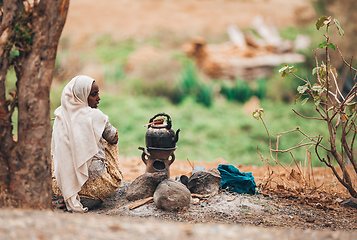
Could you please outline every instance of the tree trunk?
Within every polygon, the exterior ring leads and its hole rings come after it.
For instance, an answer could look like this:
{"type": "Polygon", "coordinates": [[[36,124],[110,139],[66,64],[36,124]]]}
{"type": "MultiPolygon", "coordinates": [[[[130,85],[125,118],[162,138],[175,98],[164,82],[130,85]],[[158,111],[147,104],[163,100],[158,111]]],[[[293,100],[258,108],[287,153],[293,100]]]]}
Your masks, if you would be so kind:
{"type": "Polygon", "coordinates": [[[0,200],[6,200],[5,204],[19,206],[43,207],[47,208],[51,207],[52,192],[51,187],[51,160],[50,153],[51,137],[50,108],[50,89],[53,77],[58,44],[66,18],[69,4],[69,0],[33,1],[35,2],[31,7],[27,1],[15,0],[4,1],[2,21],[0,31],[2,41],[0,50],[2,54],[0,60],[0,131],[1,135],[0,144],[0,181],[1,193],[0,200]],[[15,98],[11,101],[6,101],[6,92],[4,83],[8,69],[13,63],[17,80],[17,88],[15,98]],[[13,141],[11,119],[11,107],[16,104],[18,108],[18,135],[17,142],[13,141]],[[10,53],[11,49],[19,51],[18,57],[13,57],[10,53]],[[8,19],[9,24],[4,20],[8,19]]]}

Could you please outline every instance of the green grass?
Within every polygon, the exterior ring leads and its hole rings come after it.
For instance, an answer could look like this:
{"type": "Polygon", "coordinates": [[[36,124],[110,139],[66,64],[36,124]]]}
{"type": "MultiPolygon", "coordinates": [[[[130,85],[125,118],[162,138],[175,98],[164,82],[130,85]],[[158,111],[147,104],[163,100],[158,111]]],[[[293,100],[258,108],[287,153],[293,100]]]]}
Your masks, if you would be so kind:
{"type": "MultiPolygon", "coordinates": [[[[141,156],[138,146],[145,147],[145,135],[147,128],[143,127],[155,114],[165,112],[171,116],[174,130],[181,129],[177,144],[178,148],[175,153],[177,159],[185,160],[187,157],[191,161],[213,161],[218,158],[222,158],[233,164],[243,164],[262,165],[257,149],[258,145],[264,157],[269,157],[268,137],[262,123],[251,116],[243,112],[241,103],[225,101],[215,101],[212,106],[208,108],[198,103],[192,98],[186,98],[180,105],[175,105],[163,97],[152,98],[144,96],[131,97],[126,95],[114,95],[102,93],[99,108],[109,116],[110,122],[119,130],[119,151],[122,156],[141,156]]],[[[318,121],[304,121],[292,112],[293,104],[275,103],[265,99],[261,104],[265,111],[264,119],[271,133],[274,134],[293,129],[298,125],[310,135],[321,134],[326,130],[318,121]]],[[[294,134],[281,137],[280,144],[281,148],[288,148],[299,142],[301,136],[294,134]]],[[[294,150],[294,155],[298,161],[305,162],[305,149],[294,150]]],[[[290,154],[280,154],[278,160],[284,163],[288,163],[292,161],[290,154]]],[[[321,165],[315,159],[314,165],[321,165]]],[[[302,106],[295,105],[299,110],[302,106]]]]}
{"type": "MultiPolygon", "coordinates": [[[[181,129],[177,144],[178,148],[175,153],[177,159],[196,161],[213,161],[218,158],[222,158],[233,164],[244,164],[263,165],[258,153],[257,146],[265,158],[269,157],[269,140],[264,127],[262,123],[254,119],[251,114],[243,113],[243,104],[253,93],[261,98],[261,106],[265,111],[264,119],[271,134],[275,134],[293,129],[298,126],[309,135],[326,135],[326,130],[320,122],[305,120],[295,115],[291,109],[296,108],[309,117],[314,112],[313,107],[308,104],[302,107],[292,104],[297,86],[302,84],[291,77],[281,80],[278,70],[282,66],[278,66],[270,78],[256,81],[255,88],[238,81],[228,84],[221,80],[209,81],[200,78],[192,64],[185,56],[175,56],[181,64],[181,71],[170,72],[170,63],[164,63],[160,69],[169,79],[161,79],[159,74],[144,75],[143,79],[126,76],[122,68],[129,54],[139,47],[139,43],[132,40],[116,43],[111,37],[106,36],[98,40],[98,47],[92,52],[83,53],[82,57],[88,60],[93,59],[105,66],[105,85],[101,92],[101,101],[99,108],[108,115],[112,124],[118,129],[120,138],[119,145],[120,154],[124,156],[141,156],[138,147],[145,147],[145,134],[147,129],[143,127],[155,114],[163,112],[169,114],[172,118],[174,130],[181,129]],[[216,90],[225,86],[223,93],[216,90]],[[242,100],[244,93],[247,97],[242,100]]],[[[300,135],[293,133],[280,137],[280,149],[286,149],[294,146],[302,139],[300,135]]],[[[60,103],[60,89],[53,89],[51,93],[51,113],[60,103]]],[[[305,161],[306,149],[296,149],[293,153],[297,161],[305,161]]],[[[299,31],[288,29],[282,31],[285,38],[294,39],[299,31]]],[[[298,74],[303,76],[311,74],[308,66],[300,63],[298,74]]],[[[284,163],[290,163],[292,159],[289,153],[279,154],[278,160],[284,163]]],[[[150,43],[160,48],[160,44],[154,44],[157,39],[148,39],[145,43],[150,43]]],[[[316,159],[313,154],[314,165],[322,165],[316,159]]],[[[310,32],[311,26],[305,31],[310,32]]]]}
{"type": "MultiPolygon", "coordinates": [[[[105,83],[101,92],[101,101],[99,108],[109,116],[111,122],[119,131],[120,139],[119,146],[120,154],[124,156],[141,156],[138,146],[145,147],[145,134],[147,129],[143,127],[151,117],[158,113],[165,112],[172,117],[174,130],[181,129],[175,154],[177,159],[196,161],[213,161],[218,158],[222,158],[233,164],[246,164],[263,165],[257,150],[257,146],[265,158],[269,158],[269,140],[265,129],[261,121],[255,120],[251,115],[243,112],[244,103],[254,94],[261,99],[261,106],[265,111],[264,120],[269,130],[272,135],[294,129],[298,126],[309,135],[327,135],[327,130],[321,122],[302,119],[290,109],[295,108],[304,115],[311,116],[314,112],[314,107],[309,103],[304,106],[292,104],[298,86],[303,83],[291,76],[282,80],[278,71],[282,66],[277,66],[271,77],[251,82],[247,84],[238,80],[229,82],[220,80],[208,81],[204,79],[197,73],[192,61],[177,50],[170,49],[173,59],[160,63],[155,72],[143,72],[139,77],[127,76],[123,68],[130,53],[140,48],[141,44],[149,44],[163,50],[167,46],[181,46],[184,41],[177,38],[176,44],[167,44],[170,39],[164,39],[158,35],[140,42],[131,39],[117,43],[109,36],[103,36],[97,40],[97,47],[92,51],[85,51],[79,54],[84,62],[96,62],[105,66],[105,83]],[[176,66],[177,60],[181,65],[181,70],[177,70],[176,66]]],[[[321,33],[315,30],[315,26],[313,24],[303,29],[290,27],[280,31],[282,38],[294,40],[298,34],[304,34],[312,37],[313,43],[303,53],[309,56],[309,60],[302,64],[295,64],[299,76],[310,78],[313,61],[311,49],[316,48],[318,42],[322,40],[321,33]]],[[[281,150],[295,146],[303,137],[296,133],[281,136],[279,145],[281,150]]],[[[51,113],[60,103],[61,88],[51,90],[51,113]]],[[[297,149],[292,152],[297,161],[305,162],[306,149],[297,149]]],[[[283,163],[290,163],[292,159],[289,153],[278,155],[278,160],[283,163]]],[[[322,165],[313,153],[314,165],[322,165]]]]}

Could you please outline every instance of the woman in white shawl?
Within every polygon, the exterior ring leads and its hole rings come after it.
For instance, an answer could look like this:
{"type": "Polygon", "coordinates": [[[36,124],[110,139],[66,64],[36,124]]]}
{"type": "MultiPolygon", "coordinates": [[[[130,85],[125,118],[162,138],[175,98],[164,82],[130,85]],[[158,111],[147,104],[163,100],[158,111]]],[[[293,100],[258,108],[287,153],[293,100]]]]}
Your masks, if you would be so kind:
{"type": "Polygon", "coordinates": [[[100,99],[99,94],[99,88],[94,79],[87,76],[80,75],[75,77],[67,84],[63,90],[61,98],[61,106],[54,111],[56,117],[53,126],[52,140],[53,174],[53,192],[58,197],[63,197],[67,210],[75,212],[84,212],[88,210],[81,202],[81,198],[103,200],[113,194],[116,189],[121,186],[122,174],[118,165],[118,153],[117,149],[118,135],[118,131],[108,122],[108,117],[101,112],[97,107],[100,99]]]}

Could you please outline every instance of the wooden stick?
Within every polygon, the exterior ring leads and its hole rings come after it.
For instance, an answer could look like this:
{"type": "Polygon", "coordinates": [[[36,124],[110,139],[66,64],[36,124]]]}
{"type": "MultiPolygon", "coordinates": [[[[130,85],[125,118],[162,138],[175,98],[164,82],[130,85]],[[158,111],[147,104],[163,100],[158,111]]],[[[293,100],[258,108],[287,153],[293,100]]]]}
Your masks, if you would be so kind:
{"type": "Polygon", "coordinates": [[[149,203],[153,202],[153,200],[154,202],[153,197],[149,197],[144,199],[138,200],[129,205],[129,210],[132,210],[136,208],[146,204],[149,203]]]}
{"type": "Polygon", "coordinates": [[[233,196],[232,198],[228,199],[227,198],[227,202],[229,202],[234,201],[237,196],[233,196]]]}
{"type": "Polygon", "coordinates": [[[196,198],[200,198],[200,199],[209,197],[211,195],[209,194],[205,195],[199,194],[191,193],[191,196],[196,198]]]}
{"type": "Polygon", "coordinates": [[[193,171],[194,167],[194,164],[191,163],[187,157],[187,160],[190,165],[193,171]]]}

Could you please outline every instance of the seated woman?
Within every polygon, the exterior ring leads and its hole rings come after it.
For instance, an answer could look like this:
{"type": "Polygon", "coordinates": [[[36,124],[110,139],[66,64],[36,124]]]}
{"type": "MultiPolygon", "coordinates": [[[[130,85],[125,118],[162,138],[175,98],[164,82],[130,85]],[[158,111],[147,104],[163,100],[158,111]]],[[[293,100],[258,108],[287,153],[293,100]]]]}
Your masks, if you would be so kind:
{"type": "MultiPolygon", "coordinates": [[[[118,132],[109,122],[108,117],[97,108],[100,100],[99,93],[99,88],[94,79],[81,75],[74,78],[67,84],[63,90],[61,98],[61,106],[56,109],[54,113],[56,117],[53,125],[52,142],[52,167],[53,191],[55,196],[63,198],[67,210],[75,212],[84,212],[88,210],[80,201],[84,199],[103,200],[113,194],[117,188],[121,186],[122,174],[118,164],[118,132]]],[[[60,200],[53,203],[56,204],[61,204],[60,200]]]]}

